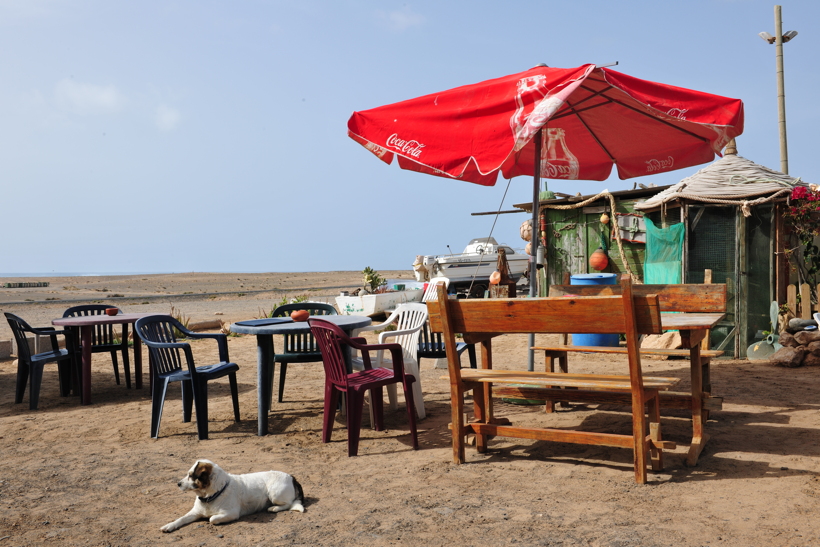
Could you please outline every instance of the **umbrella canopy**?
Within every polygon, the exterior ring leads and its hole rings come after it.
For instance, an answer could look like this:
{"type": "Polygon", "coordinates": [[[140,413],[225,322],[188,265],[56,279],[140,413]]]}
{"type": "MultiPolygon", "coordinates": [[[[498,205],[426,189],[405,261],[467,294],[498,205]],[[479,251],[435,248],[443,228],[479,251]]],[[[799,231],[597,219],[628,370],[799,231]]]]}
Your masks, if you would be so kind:
{"type": "Polygon", "coordinates": [[[643,80],[590,64],[568,69],[541,66],[519,73],[352,114],[348,122],[348,135],[388,164],[398,155],[401,168],[486,185],[494,185],[500,171],[505,178],[527,175],[558,179],[606,180],[615,164],[621,179],[661,173],[712,161],[728,141],[743,131],[743,101],[643,80]]]}

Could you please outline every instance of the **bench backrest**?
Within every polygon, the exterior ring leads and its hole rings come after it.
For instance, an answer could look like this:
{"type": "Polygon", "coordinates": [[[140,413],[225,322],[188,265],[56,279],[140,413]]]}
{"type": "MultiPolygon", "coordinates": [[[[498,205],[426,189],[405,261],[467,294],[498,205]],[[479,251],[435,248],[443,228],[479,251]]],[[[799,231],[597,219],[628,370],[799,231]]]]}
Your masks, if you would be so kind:
{"type": "MultiPolygon", "coordinates": [[[[632,294],[636,296],[652,295],[657,294],[662,312],[670,312],[707,313],[725,313],[727,304],[727,291],[726,284],[651,284],[647,285],[632,285],[632,294]]],[[[621,285],[552,285],[549,289],[549,297],[565,297],[569,295],[588,296],[605,296],[621,294],[621,285]]]]}
{"type": "Polygon", "coordinates": [[[465,340],[481,341],[483,366],[491,368],[490,339],[494,336],[507,333],[617,333],[626,335],[630,374],[634,389],[640,389],[642,384],[638,334],[661,334],[660,304],[656,295],[633,296],[631,280],[624,276],[620,286],[621,294],[609,296],[499,299],[448,299],[444,285],[438,284],[439,299],[427,302],[432,332],[444,332],[451,385],[460,384],[461,377],[455,338],[456,333],[464,334],[465,340]]]}
{"type": "MultiPolygon", "coordinates": [[[[624,300],[620,295],[549,298],[470,299],[448,300],[445,295],[444,299],[428,302],[431,332],[444,332],[445,328],[442,321],[442,312],[438,309],[440,301],[448,303],[451,330],[456,333],[489,334],[514,333],[562,333],[567,331],[582,333],[615,333],[624,334],[633,327],[627,323],[624,311],[624,300]]],[[[638,334],[661,334],[660,312],[661,308],[656,295],[633,296],[635,325],[638,334]]]]}

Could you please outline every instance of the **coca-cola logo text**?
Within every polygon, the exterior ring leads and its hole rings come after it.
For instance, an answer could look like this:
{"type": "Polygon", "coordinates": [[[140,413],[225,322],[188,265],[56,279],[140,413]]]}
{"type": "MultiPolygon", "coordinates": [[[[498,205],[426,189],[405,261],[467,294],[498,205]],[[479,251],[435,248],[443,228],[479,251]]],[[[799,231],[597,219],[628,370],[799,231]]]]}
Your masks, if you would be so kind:
{"type": "Polygon", "coordinates": [[[669,115],[682,120],[686,120],[687,119],[685,115],[688,110],[689,109],[672,108],[666,113],[669,115]]]}
{"type": "Polygon", "coordinates": [[[671,169],[674,165],[674,161],[673,157],[669,156],[665,159],[653,159],[646,161],[647,167],[647,172],[653,172],[671,169]]]}
{"type": "Polygon", "coordinates": [[[396,134],[392,134],[387,140],[386,145],[399,151],[403,154],[416,158],[420,157],[422,149],[426,146],[415,140],[406,140],[402,139],[396,134]]]}
{"type": "Polygon", "coordinates": [[[573,172],[572,166],[566,164],[562,164],[546,163],[546,176],[550,178],[561,178],[566,179],[577,178],[572,176],[573,172]]]}

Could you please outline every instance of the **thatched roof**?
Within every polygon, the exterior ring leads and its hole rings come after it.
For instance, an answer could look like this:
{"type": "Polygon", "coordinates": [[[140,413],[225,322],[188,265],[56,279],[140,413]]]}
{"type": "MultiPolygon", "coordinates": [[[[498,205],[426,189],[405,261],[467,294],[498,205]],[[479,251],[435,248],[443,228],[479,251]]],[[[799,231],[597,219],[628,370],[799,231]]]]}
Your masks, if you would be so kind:
{"type": "Polygon", "coordinates": [[[752,205],[787,197],[795,186],[808,185],[800,179],[755,163],[737,154],[736,149],[727,147],[727,152],[725,156],[676,184],[635,206],[639,210],[646,210],[658,207],[671,201],[680,199],[742,206],[746,208],[752,205]]]}

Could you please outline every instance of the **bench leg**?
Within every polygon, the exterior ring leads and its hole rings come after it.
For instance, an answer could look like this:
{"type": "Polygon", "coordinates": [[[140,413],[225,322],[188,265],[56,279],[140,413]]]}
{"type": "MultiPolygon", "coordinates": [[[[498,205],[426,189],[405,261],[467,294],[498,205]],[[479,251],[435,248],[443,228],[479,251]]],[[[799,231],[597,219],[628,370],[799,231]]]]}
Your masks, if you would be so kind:
{"type": "MultiPolygon", "coordinates": [[[[560,369],[562,373],[568,373],[568,355],[566,351],[558,352],[545,351],[545,371],[551,372],[555,372],[554,361],[558,359],[560,369]]],[[[555,410],[555,401],[550,400],[545,402],[545,413],[553,413],[555,410]]],[[[568,401],[559,401],[559,403],[562,407],[567,408],[570,406],[568,401]]]]}
{"type": "MultiPolygon", "coordinates": [[[[545,371],[550,373],[554,373],[554,361],[555,357],[549,352],[545,352],[545,371]]],[[[545,413],[553,413],[555,410],[555,401],[549,400],[545,402],[545,413]]]]}
{"type": "Polygon", "coordinates": [[[709,438],[705,431],[705,420],[704,411],[702,407],[703,395],[704,390],[703,385],[702,367],[703,363],[700,354],[700,349],[698,345],[694,345],[690,350],[690,364],[692,399],[692,409],[693,437],[687,457],[686,465],[692,467],[696,465],[700,454],[709,438]]]}
{"type": "MultiPolygon", "coordinates": [[[[702,367],[702,374],[703,392],[707,394],[711,394],[712,389],[711,388],[710,365],[711,358],[701,356],[702,367]]],[[[703,418],[704,422],[708,421],[709,417],[709,411],[704,409],[703,414],[703,418]]]]}
{"type": "MultiPolygon", "coordinates": [[[[654,441],[662,441],[660,417],[660,403],[657,391],[654,396],[648,400],[649,426],[650,430],[650,439],[654,441]]],[[[655,471],[659,471],[663,469],[663,450],[650,443],[650,450],[651,468],[655,471]]]]}
{"type": "MultiPolygon", "coordinates": [[[[487,399],[486,394],[489,384],[482,383],[473,390],[474,414],[475,421],[482,423],[489,423],[487,412],[487,399]]],[[[485,453],[487,448],[488,436],[480,433],[475,433],[475,444],[478,453],[485,453]]]]}
{"type": "Polygon", "coordinates": [[[465,459],[464,426],[464,417],[463,413],[464,407],[464,393],[460,388],[460,384],[451,383],[451,428],[453,452],[453,459],[454,463],[459,464],[464,463],[465,459]]]}
{"type": "Polygon", "coordinates": [[[633,430],[633,445],[634,467],[635,479],[638,484],[645,484],[647,481],[647,458],[648,448],[646,438],[648,428],[644,400],[638,400],[638,395],[633,394],[632,410],[633,430]]]}

